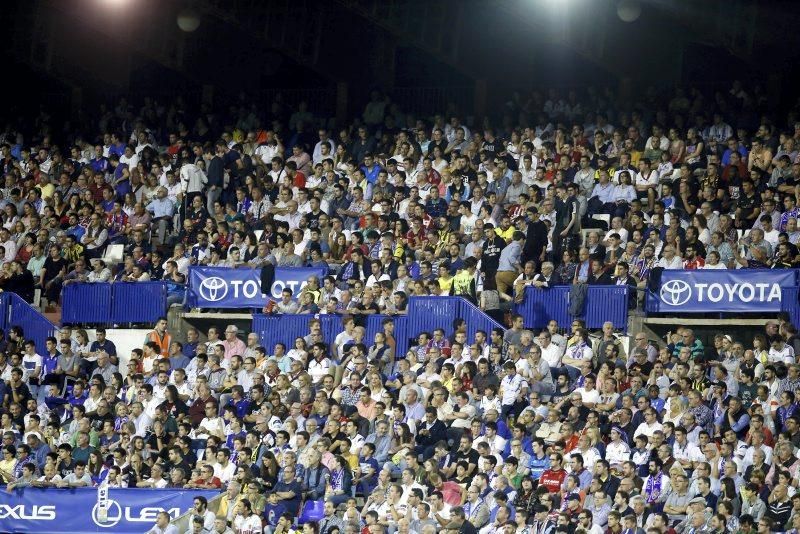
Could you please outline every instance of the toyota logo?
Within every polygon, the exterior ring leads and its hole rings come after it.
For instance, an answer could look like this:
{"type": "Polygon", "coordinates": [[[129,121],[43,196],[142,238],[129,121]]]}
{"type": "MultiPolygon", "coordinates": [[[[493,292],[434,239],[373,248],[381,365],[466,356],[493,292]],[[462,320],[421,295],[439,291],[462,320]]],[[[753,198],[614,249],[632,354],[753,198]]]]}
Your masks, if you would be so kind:
{"type": "Polygon", "coordinates": [[[679,306],[684,304],[689,301],[692,295],[692,291],[690,286],[687,282],[677,279],[675,280],[671,280],[662,285],[660,292],[660,299],[666,304],[672,306],[679,306]]]}
{"type": "Polygon", "coordinates": [[[106,511],[105,518],[101,518],[99,513],[100,507],[100,503],[95,504],[92,510],[92,519],[97,526],[103,528],[110,528],[115,526],[122,520],[122,510],[119,504],[113,500],[108,500],[106,504],[106,511]]]}
{"type": "Polygon", "coordinates": [[[224,299],[228,291],[228,285],[226,281],[220,277],[212,276],[202,280],[199,287],[200,296],[205,300],[211,302],[216,302],[224,299]]]}

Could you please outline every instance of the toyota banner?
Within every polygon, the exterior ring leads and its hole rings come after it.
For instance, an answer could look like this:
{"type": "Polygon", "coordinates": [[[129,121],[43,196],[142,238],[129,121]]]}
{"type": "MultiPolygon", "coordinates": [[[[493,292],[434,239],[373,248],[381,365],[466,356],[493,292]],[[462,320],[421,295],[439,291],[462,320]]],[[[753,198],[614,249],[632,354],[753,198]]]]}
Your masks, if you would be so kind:
{"type": "Polygon", "coordinates": [[[661,279],[660,289],[649,300],[647,311],[665,313],[674,312],[697,313],[723,313],[727,312],[776,313],[781,311],[782,289],[797,285],[797,271],[792,269],[779,270],[775,269],[743,269],[741,270],[664,270],[661,279]]]}
{"type": "Polygon", "coordinates": [[[210,500],[220,492],[203,490],[146,489],[110,488],[105,513],[100,513],[97,497],[99,492],[94,488],[52,489],[34,488],[25,488],[8,492],[0,492],[0,532],[22,532],[59,534],[104,532],[113,533],[144,533],[154,526],[159,512],[165,511],[174,519],[190,510],[195,496],[203,496],[210,500]]]}
{"type": "Polygon", "coordinates": [[[273,299],[279,299],[284,288],[292,289],[295,299],[310,276],[323,277],[323,270],[319,268],[276,268],[274,280],[267,294],[261,286],[261,269],[245,268],[191,267],[189,272],[188,289],[189,293],[188,302],[191,307],[208,308],[263,308],[269,301],[268,296],[273,299]]]}

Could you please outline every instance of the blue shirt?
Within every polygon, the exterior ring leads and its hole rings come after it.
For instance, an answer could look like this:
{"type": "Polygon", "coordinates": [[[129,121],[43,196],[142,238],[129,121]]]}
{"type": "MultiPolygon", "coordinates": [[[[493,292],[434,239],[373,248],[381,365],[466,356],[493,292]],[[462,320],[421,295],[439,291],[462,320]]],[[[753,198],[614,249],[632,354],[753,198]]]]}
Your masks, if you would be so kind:
{"type": "Polygon", "coordinates": [[[75,397],[73,392],[71,393],[68,399],[69,404],[73,406],[78,405],[83,405],[85,401],[88,396],[88,391],[84,391],[80,397],[75,397]]]}
{"type": "Polygon", "coordinates": [[[541,476],[544,471],[550,468],[550,462],[548,454],[544,454],[543,458],[537,458],[535,455],[531,455],[531,459],[529,464],[530,474],[534,480],[538,480],[541,476]]]}
{"type": "Polygon", "coordinates": [[[372,168],[368,168],[362,164],[361,169],[364,173],[367,181],[370,185],[376,183],[379,172],[382,170],[381,165],[373,164],[372,168]]]}
{"type": "Polygon", "coordinates": [[[199,342],[185,342],[182,350],[183,354],[189,358],[193,358],[196,354],[197,347],[199,342]]]}
{"type": "Polygon", "coordinates": [[[241,399],[240,401],[236,402],[231,398],[227,406],[233,406],[237,414],[237,417],[242,418],[247,415],[250,403],[247,399],[241,399]]]}
{"type": "Polygon", "coordinates": [[[174,203],[167,197],[162,198],[155,198],[147,205],[146,209],[152,212],[155,218],[164,217],[171,217],[174,213],[174,203]]]}
{"type": "Polygon", "coordinates": [[[116,356],[117,354],[116,348],[114,343],[107,339],[101,344],[97,341],[93,342],[90,348],[90,351],[95,352],[101,350],[105,351],[109,356],[116,356]]]}
{"type": "Polygon", "coordinates": [[[178,354],[180,355],[176,357],[172,356],[169,357],[170,369],[185,369],[188,365],[191,359],[183,354],[178,354]]]}
{"type": "Polygon", "coordinates": [[[521,256],[521,251],[522,251],[520,242],[516,241],[512,241],[509,245],[504,248],[501,252],[498,265],[498,271],[516,271],[516,265],[520,264],[521,256]]]}
{"type": "Polygon", "coordinates": [[[123,142],[118,144],[114,144],[110,145],[109,150],[109,155],[113,155],[114,154],[120,157],[124,155],[126,146],[123,142]]]}
{"type": "Polygon", "coordinates": [[[591,197],[596,197],[603,203],[609,203],[613,202],[613,199],[615,187],[614,185],[610,183],[603,185],[598,183],[594,187],[591,194],[591,197]]]}
{"type": "Polygon", "coordinates": [[[107,171],[109,163],[107,158],[101,156],[100,158],[96,158],[90,161],[90,166],[95,172],[99,172],[104,173],[107,171]]]}
{"type": "Polygon", "coordinates": [[[277,526],[278,521],[283,514],[287,512],[287,507],[281,502],[279,502],[274,505],[267,503],[264,509],[263,516],[266,520],[269,525],[274,527],[277,526]]]}
{"type": "Polygon", "coordinates": [[[297,513],[302,495],[302,491],[301,484],[295,478],[291,483],[279,482],[274,487],[273,492],[277,493],[290,491],[294,493],[294,497],[290,499],[285,499],[281,501],[285,506],[288,512],[294,516],[297,513]]]}
{"type": "Polygon", "coordinates": [[[53,373],[57,365],[60,352],[56,351],[55,355],[50,356],[49,352],[42,356],[42,374],[45,375],[53,373]]]}

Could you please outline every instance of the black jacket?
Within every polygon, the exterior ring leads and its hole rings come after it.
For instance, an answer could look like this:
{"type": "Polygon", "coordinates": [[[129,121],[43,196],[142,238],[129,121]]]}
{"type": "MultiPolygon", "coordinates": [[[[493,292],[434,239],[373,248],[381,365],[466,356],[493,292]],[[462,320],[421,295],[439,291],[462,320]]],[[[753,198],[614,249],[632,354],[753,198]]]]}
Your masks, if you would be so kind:
{"type": "Polygon", "coordinates": [[[523,247],[522,256],[522,260],[523,264],[528,261],[535,261],[539,266],[540,262],[539,259],[543,250],[546,248],[548,241],[547,225],[541,221],[536,221],[528,224],[526,239],[523,247]]]}

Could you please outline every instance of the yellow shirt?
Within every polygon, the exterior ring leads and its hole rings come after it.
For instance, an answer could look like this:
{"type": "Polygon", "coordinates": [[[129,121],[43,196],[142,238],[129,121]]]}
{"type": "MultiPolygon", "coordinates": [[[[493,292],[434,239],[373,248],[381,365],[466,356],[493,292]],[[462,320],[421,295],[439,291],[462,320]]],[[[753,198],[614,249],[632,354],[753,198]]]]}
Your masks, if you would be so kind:
{"type": "Polygon", "coordinates": [[[357,455],[351,454],[348,452],[347,454],[343,454],[342,457],[347,461],[349,466],[350,466],[351,471],[355,469],[355,468],[359,466],[359,459],[357,455]]]}
{"type": "Polygon", "coordinates": [[[643,153],[638,151],[630,151],[631,160],[630,165],[634,167],[635,168],[639,167],[638,166],[639,161],[642,156],[643,153]]]}
{"type": "Polygon", "coordinates": [[[503,230],[499,227],[495,229],[495,233],[500,237],[504,239],[507,243],[511,241],[513,234],[516,230],[514,226],[509,226],[508,230],[503,230]]]}
{"type": "Polygon", "coordinates": [[[45,185],[39,185],[40,191],[41,189],[41,194],[42,198],[47,199],[52,197],[55,189],[53,185],[49,183],[45,185]]]}
{"type": "Polygon", "coordinates": [[[453,276],[447,277],[438,277],[438,283],[442,291],[449,293],[452,287],[453,283],[453,276]]]}
{"type": "Polygon", "coordinates": [[[442,385],[449,393],[453,393],[453,377],[450,378],[446,380],[442,380],[442,385]]]}

